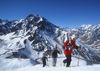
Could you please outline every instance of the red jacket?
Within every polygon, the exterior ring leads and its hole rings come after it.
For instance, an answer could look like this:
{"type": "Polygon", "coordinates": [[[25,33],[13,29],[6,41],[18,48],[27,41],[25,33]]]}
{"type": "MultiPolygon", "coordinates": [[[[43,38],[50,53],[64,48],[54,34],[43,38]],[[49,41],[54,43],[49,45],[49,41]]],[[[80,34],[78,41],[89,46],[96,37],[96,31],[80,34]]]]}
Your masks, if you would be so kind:
{"type": "Polygon", "coordinates": [[[69,42],[69,40],[67,40],[67,41],[63,43],[64,47],[68,48],[67,49],[66,51],[64,48],[64,54],[67,55],[71,55],[73,48],[75,48],[76,50],[75,39],[72,40],[71,38],[71,44],[72,46],[70,50],[69,50],[67,45],[69,42]]]}

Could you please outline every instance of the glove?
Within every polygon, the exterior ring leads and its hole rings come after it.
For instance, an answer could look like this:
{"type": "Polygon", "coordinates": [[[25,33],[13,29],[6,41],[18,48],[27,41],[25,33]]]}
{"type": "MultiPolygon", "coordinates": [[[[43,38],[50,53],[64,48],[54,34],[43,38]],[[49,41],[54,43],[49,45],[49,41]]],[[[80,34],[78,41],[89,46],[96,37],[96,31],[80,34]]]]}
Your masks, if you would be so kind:
{"type": "Polygon", "coordinates": [[[81,45],[77,48],[81,49],[83,47],[81,45]]]}
{"type": "Polygon", "coordinates": [[[53,54],[50,53],[49,55],[51,56],[53,54]]]}
{"type": "Polygon", "coordinates": [[[65,46],[71,47],[73,46],[69,43],[65,46]]]}

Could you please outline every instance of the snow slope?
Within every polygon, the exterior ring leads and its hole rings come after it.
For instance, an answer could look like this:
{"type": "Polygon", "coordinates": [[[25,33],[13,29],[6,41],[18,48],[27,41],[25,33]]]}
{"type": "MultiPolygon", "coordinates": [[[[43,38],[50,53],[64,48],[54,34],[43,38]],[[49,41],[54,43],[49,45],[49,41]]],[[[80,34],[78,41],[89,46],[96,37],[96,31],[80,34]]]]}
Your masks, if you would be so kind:
{"type": "Polygon", "coordinates": [[[79,66],[77,66],[78,59],[74,58],[72,58],[71,67],[66,67],[68,68],[64,67],[63,66],[62,61],[66,58],[58,58],[57,61],[57,66],[55,67],[52,66],[52,58],[49,58],[47,62],[47,66],[43,67],[42,68],[42,64],[36,64],[33,60],[27,59],[19,59],[21,58],[17,59],[16,58],[14,59],[9,59],[5,60],[5,59],[1,62],[0,63],[0,71],[67,71],[65,70],[70,71],[99,71],[100,69],[100,65],[95,65],[87,66],[85,61],[81,60],[79,60],[79,66]]]}
{"type": "Polygon", "coordinates": [[[40,65],[35,65],[37,66],[31,67],[22,68],[14,71],[99,71],[100,70],[100,66],[98,65],[90,66],[76,67],[64,68],[66,67],[48,67],[44,68],[39,66],[40,65]]]}

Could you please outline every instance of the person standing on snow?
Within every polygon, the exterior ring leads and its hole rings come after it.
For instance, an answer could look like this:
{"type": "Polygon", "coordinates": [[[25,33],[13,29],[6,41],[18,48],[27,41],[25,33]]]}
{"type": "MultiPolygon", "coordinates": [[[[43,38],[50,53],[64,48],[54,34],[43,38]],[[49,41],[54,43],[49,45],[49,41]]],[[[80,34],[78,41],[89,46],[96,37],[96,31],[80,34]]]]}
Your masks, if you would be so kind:
{"type": "Polygon", "coordinates": [[[44,68],[46,64],[46,58],[48,62],[48,59],[47,58],[44,54],[42,58],[43,66],[44,68]]]}
{"type": "Polygon", "coordinates": [[[66,57],[65,61],[64,59],[63,62],[63,66],[65,66],[65,62],[66,64],[67,62],[66,67],[69,67],[71,62],[71,55],[73,48],[77,49],[82,47],[81,46],[77,47],[79,46],[76,46],[75,42],[75,38],[71,39],[70,35],[71,37],[71,33],[69,33],[69,39],[65,42],[63,44],[64,48],[63,46],[64,49],[64,53],[66,57]]]}
{"type": "Polygon", "coordinates": [[[55,47],[50,54],[51,56],[52,54],[53,62],[53,66],[55,67],[56,66],[57,58],[57,53],[61,54],[61,52],[57,50],[57,43],[55,47]]]}

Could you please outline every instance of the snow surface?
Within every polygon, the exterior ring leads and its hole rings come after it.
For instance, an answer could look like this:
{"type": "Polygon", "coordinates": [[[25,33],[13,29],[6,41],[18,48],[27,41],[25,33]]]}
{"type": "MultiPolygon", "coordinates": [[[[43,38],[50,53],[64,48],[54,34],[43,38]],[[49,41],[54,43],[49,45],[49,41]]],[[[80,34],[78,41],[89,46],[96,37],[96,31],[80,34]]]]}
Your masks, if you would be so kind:
{"type": "Polygon", "coordinates": [[[1,61],[0,59],[0,71],[99,71],[100,69],[100,65],[97,65],[87,66],[85,61],[79,60],[79,66],[77,66],[78,59],[74,58],[72,58],[71,67],[63,67],[62,60],[66,58],[59,58],[57,59],[57,63],[56,67],[53,67],[52,64],[52,58],[49,58],[47,62],[47,66],[43,67],[42,68],[42,64],[36,64],[33,60],[27,59],[20,59],[14,58],[16,59],[5,59],[1,61]]]}
{"type": "Polygon", "coordinates": [[[76,67],[72,67],[68,68],[62,67],[48,67],[44,68],[39,66],[40,65],[35,65],[37,66],[31,67],[22,68],[14,71],[24,71],[22,70],[27,71],[99,71],[100,67],[100,66],[96,65],[94,66],[90,66],[76,67]]]}
{"type": "Polygon", "coordinates": [[[36,56],[36,52],[33,50],[29,40],[26,40],[26,44],[25,45],[26,47],[24,51],[22,51],[25,55],[31,59],[35,60],[35,59],[39,58],[37,54],[36,56]]]}

